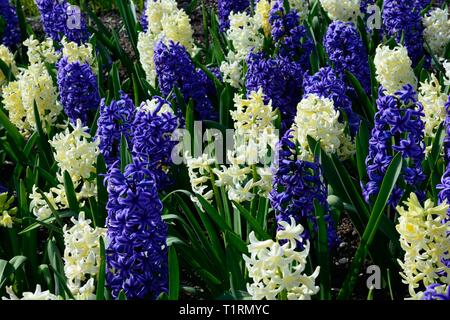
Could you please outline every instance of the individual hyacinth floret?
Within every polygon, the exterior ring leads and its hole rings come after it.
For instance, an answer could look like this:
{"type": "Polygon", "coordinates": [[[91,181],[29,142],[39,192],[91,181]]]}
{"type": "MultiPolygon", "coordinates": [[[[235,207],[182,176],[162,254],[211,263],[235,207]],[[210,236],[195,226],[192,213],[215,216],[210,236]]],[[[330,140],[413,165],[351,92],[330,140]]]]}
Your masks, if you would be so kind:
{"type": "Polygon", "coordinates": [[[359,81],[366,92],[369,94],[371,90],[371,82],[368,58],[367,50],[355,25],[351,22],[347,23],[339,21],[336,21],[330,24],[324,38],[324,46],[329,58],[339,76],[345,76],[345,71],[352,73],[359,81]]]}
{"type": "Polygon", "coordinates": [[[168,170],[171,164],[173,148],[178,144],[175,134],[180,124],[180,119],[175,114],[170,103],[161,97],[155,96],[149,101],[143,102],[137,110],[133,124],[132,152],[134,159],[147,164],[149,169],[154,175],[159,191],[170,184],[170,180],[168,176],[168,170]]]}
{"type": "MultiPolygon", "coordinates": [[[[405,86],[402,91],[396,93],[398,97],[388,95],[384,89],[380,88],[377,103],[378,111],[375,116],[375,127],[373,128],[369,142],[369,154],[366,160],[367,172],[369,177],[369,181],[364,187],[363,193],[367,202],[371,201],[372,196],[376,196],[380,190],[381,184],[393,157],[392,156],[393,152],[399,152],[408,164],[402,171],[402,177],[405,184],[415,190],[420,199],[424,198],[423,190],[420,189],[420,185],[426,178],[423,171],[422,162],[425,157],[424,131],[425,126],[422,120],[423,116],[423,107],[416,99],[416,94],[411,85],[405,86]]],[[[395,207],[399,202],[403,194],[403,188],[397,185],[389,200],[389,204],[395,207]]]]}
{"type": "Polygon", "coordinates": [[[281,222],[281,228],[277,231],[276,241],[270,240],[258,241],[253,231],[250,234],[250,243],[248,246],[249,256],[243,255],[245,264],[252,282],[247,284],[247,290],[253,300],[274,300],[278,299],[299,300],[310,300],[312,296],[319,292],[319,287],[315,285],[315,281],[318,276],[321,268],[317,266],[313,273],[309,276],[305,274],[305,270],[308,259],[310,247],[309,241],[303,239],[304,227],[296,223],[293,217],[289,222],[281,222]],[[303,248],[299,250],[298,243],[303,243],[303,248]]]}
{"type": "Polygon", "coordinates": [[[128,299],[143,299],[145,296],[155,300],[161,293],[167,292],[168,286],[167,235],[167,227],[161,217],[163,207],[158,195],[154,178],[152,174],[142,163],[129,164],[123,173],[118,169],[114,167],[110,170],[107,176],[107,187],[109,195],[107,206],[108,215],[107,222],[107,240],[108,244],[106,252],[107,270],[106,280],[114,298],[117,298],[122,289],[128,299]]]}
{"type": "Polygon", "coordinates": [[[19,20],[16,11],[15,7],[11,4],[9,0],[0,0],[0,18],[2,18],[4,22],[3,30],[0,30],[0,43],[10,48],[14,47],[20,42],[21,36],[19,25],[19,20]]]}
{"type": "Polygon", "coordinates": [[[45,33],[55,41],[58,42],[65,36],[70,40],[79,44],[87,42],[90,36],[87,30],[86,21],[84,15],[82,14],[77,6],[70,5],[66,0],[36,0],[36,4],[41,14],[41,18],[44,28],[45,33]]]}
{"type": "Polygon", "coordinates": [[[188,53],[184,47],[178,43],[171,41],[166,45],[163,41],[159,41],[156,45],[154,58],[156,70],[161,91],[164,96],[168,96],[176,86],[182,93],[186,103],[192,98],[195,110],[202,120],[217,118],[217,114],[207,94],[207,85],[202,82],[203,78],[199,76],[193,63],[188,53]]]}
{"type": "Polygon", "coordinates": [[[326,67],[320,69],[317,73],[312,76],[306,75],[303,82],[303,86],[304,94],[316,94],[321,97],[328,98],[333,100],[334,106],[341,114],[340,122],[345,122],[342,117],[344,113],[348,121],[353,135],[358,131],[360,121],[360,117],[352,110],[352,103],[350,99],[347,95],[347,86],[343,80],[330,67],[326,67]]]}
{"type": "Polygon", "coordinates": [[[421,4],[417,4],[413,1],[384,0],[382,17],[385,31],[389,37],[395,37],[398,44],[403,39],[403,44],[407,49],[414,66],[421,60],[424,55],[424,44],[422,20],[420,12],[421,8],[421,4]]]}
{"type": "Polygon", "coordinates": [[[98,121],[98,128],[96,138],[99,142],[99,149],[103,156],[108,167],[114,164],[118,160],[120,159],[120,146],[122,134],[124,136],[130,146],[131,146],[132,134],[132,124],[134,120],[135,110],[135,105],[128,95],[123,92],[120,92],[120,99],[111,101],[109,105],[106,104],[106,100],[102,98],[100,105],[100,115],[98,121]]]}

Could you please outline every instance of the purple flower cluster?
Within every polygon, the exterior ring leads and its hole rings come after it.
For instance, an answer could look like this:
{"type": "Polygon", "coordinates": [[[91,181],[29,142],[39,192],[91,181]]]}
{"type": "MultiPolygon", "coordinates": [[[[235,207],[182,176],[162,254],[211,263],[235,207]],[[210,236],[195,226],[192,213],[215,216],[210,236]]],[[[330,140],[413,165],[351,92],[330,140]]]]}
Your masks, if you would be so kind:
{"type": "Polygon", "coordinates": [[[361,3],[360,8],[362,13],[364,14],[368,13],[367,10],[369,5],[371,5],[375,4],[376,0],[361,0],[361,3]]]}
{"type": "Polygon", "coordinates": [[[269,20],[272,26],[272,33],[277,48],[275,57],[270,57],[262,52],[255,53],[251,52],[247,59],[246,89],[248,93],[262,89],[265,96],[265,102],[268,103],[271,99],[273,107],[280,110],[282,117],[282,128],[284,132],[289,128],[293,121],[296,113],[296,107],[302,96],[302,89],[303,75],[310,69],[309,58],[314,46],[304,27],[299,24],[299,20],[297,12],[293,10],[285,14],[285,10],[281,1],[277,1],[273,6],[270,12],[269,20]]]}
{"type": "Polygon", "coordinates": [[[413,189],[417,194],[420,200],[424,198],[424,192],[420,189],[420,185],[426,178],[421,164],[425,157],[424,132],[424,123],[420,117],[424,117],[422,105],[417,102],[414,90],[411,85],[406,85],[402,91],[396,93],[396,96],[392,96],[386,95],[384,89],[380,88],[377,103],[378,111],[375,116],[375,126],[371,133],[371,137],[369,141],[369,154],[366,160],[367,171],[369,177],[369,181],[364,187],[363,193],[366,201],[370,202],[371,196],[377,195],[380,189],[381,183],[393,157],[393,152],[399,152],[409,165],[403,169],[402,176],[403,180],[406,185],[404,189],[396,186],[390,199],[389,204],[396,207],[400,200],[406,187],[413,189]],[[402,103],[405,107],[398,107],[402,103]]]}
{"type": "Polygon", "coordinates": [[[163,206],[158,196],[156,185],[152,173],[141,164],[135,163],[127,166],[124,173],[113,167],[109,172],[106,179],[109,196],[107,205],[108,215],[107,224],[108,228],[107,235],[108,244],[106,252],[107,271],[106,280],[114,298],[118,297],[119,293],[123,290],[128,299],[142,299],[146,297],[153,299],[157,298],[161,293],[167,292],[168,283],[167,238],[167,227],[161,217],[163,206]]]}
{"type": "Polygon", "coordinates": [[[335,109],[341,112],[341,120],[343,123],[345,118],[342,118],[342,113],[344,113],[347,117],[352,134],[354,134],[359,130],[360,118],[352,109],[352,103],[346,94],[347,90],[347,86],[343,80],[337,75],[333,69],[329,67],[325,67],[320,69],[314,76],[305,75],[303,83],[304,94],[317,94],[318,96],[331,99],[334,103],[335,109]]]}
{"type": "Polygon", "coordinates": [[[154,110],[147,110],[145,103],[137,110],[133,124],[132,153],[134,161],[145,163],[154,175],[158,189],[162,189],[170,185],[170,180],[167,174],[167,169],[171,164],[171,155],[172,151],[178,142],[172,139],[172,135],[179,126],[180,119],[173,112],[161,112],[161,108],[165,105],[171,106],[169,102],[160,97],[152,97],[158,102],[154,110]]]}
{"type": "Polygon", "coordinates": [[[187,51],[181,44],[171,41],[167,47],[162,41],[158,41],[155,47],[154,60],[160,88],[163,95],[167,97],[172,91],[176,87],[180,90],[184,97],[187,103],[191,98],[195,104],[195,110],[202,120],[213,120],[217,118],[217,114],[208,96],[207,91],[208,83],[203,82],[204,78],[199,75],[187,51]]]}
{"type": "Polygon", "coordinates": [[[141,15],[141,19],[140,21],[142,29],[145,32],[147,32],[148,28],[148,20],[146,12],[147,10],[148,1],[155,1],[153,0],[148,0],[144,1],[144,7],[141,15]]]}
{"type": "MultiPolygon", "coordinates": [[[[449,202],[450,200],[450,95],[448,101],[445,106],[447,114],[445,121],[444,120],[444,125],[446,129],[446,136],[444,140],[444,156],[446,163],[447,161],[447,166],[445,171],[442,177],[441,183],[437,187],[438,190],[440,190],[438,197],[439,197],[439,202],[442,203],[446,201],[449,202]]],[[[450,214],[449,217],[450,219],[450,214]]]]}
{"type": "Polygon", "coordinates": [[[279,0],[275,2],[270,11],[269,17],[269,21],[271,25],[271,30],[272,36],[276,44],[278,56],[294,61],[302,67],[305,72],[310,68],[310,55],[314,48],[314,44],[307,32],[306,28],[300,24],[298,14],[296,10],[291,10],[285,14],[285,9],[283,6],[283,1],[279,0]]]}
{"type": "Polygon", "coordinates": [[[19,22],[15,8],[15,7],[10,4],[9,0],[0,0],[0,18],[2,18],[4,22],[3,30],[1,30],[0,39],[0,43],[10,48],[14,47],[16,45],[20,42],[21,35],[20,33],[19,22]]]}
{"type": "Polygon", "coordinates": [[[439,300],[450,301],[450,284],[448,287],[447,292],[443,294],[436,292],[436,288],[441,286],[443,285],[437,284],[433,284],[428,286],[424,292],[424,296],[423,296],[422,300],[439,300]]]}
{"type": "MultiPolygon", "coordinates": [[[[324,38],[324,46],[329,58],[338,74],[345,76],[345,71],[348,71],[354,75],[359,81],[367,93],[370,93],[371,89],[371,82],[367,51],[360,36],[354,24],[350,22],[346,23],[345,22],[335,21],[329,25],[328,29],[324,38]]],[[[352,90],[349,91],[354,94],[352,90]]]]}
{"type": "Polygon", "coordinates": [[[81,13],[78,7],[70,5],[66,0],[36,0],[36,4],[41,14],[41,18],[45,33],[55,41],[59,42],[63,36],[66,36],[68,40],[79,44],[87,42],[90,36],[87,30],[85,17],[81,13]]]}
{"type": "Polygon", "coordinates": [[[87,122],[88,111],[97,109],[100,102],[100,96],[98,90],[97,78],[89,64],[76,61],[69,64],[67,56],[58,62],[58,72],[57,79],[61,102],[65,112],[73,124],[79,118],[85,126],[87,122]]]}
{"type": "Polygon", "coordinates": [[[132,125],[134,118],[135,110],[135,106],[133,102],[125,93],[121,92],[121,98],[117,101],[114,100],[107,106],[105,99],[101,99],[100,109],[100,113],[98,121],[98,128],[96,137],[99,141],[99,148],[105,159],[106,164],[110,167],[117,161],[120,159],[120,144],[122,135],[127,139],[128,143],[131,143],[132,135],[132,125]]]}
{"type": "MultiPolygon", "coordinates": [[[[322,172],[319,162],[308,162],[297,158],[296,146],[292,139],[292,132],[288,131],[282,138],[278,145],[279,157],[279,162],[278,167],[274,175],[273,188],[269,196],[270,202],[276,213],[276,218],[278,222],[283,221],[289,222],[291,217],[295,218],[297,222],[302,222],[306,226],[308,221],[313,223],[317,227],[315,214],[314,201],[317,201],[328,213],[329,209],[327,199],[327,188],[322,179],[322,172]]],[[[333,246],[338,243],[338,239],[333,221],[331,215],[327,214],[325,218],[327,223],[329,245],[333,246]]]]}
{"type": "Polygon", "coordinates": [[[271,100],[274,108],[278,108],[281,112],[284,130],[290,127],[293,122],[296,112],[296,107],[302,96],[303,68],[298,64],[282,57],[271,58],[266,56],[263,52],[257,53],[250,53],[247,60],[248,68],[246,78],[246,86],[247,92],[257,91],[262,88],[265,98],[265,104],[271,100]]]}
{"type": "Polygon", "coordinates": [[[385,0],[382,15],[385,31],[388,36],[395,37],[398,43],[403,38],[405,46],[414,65],[415,65],[421,60],[424,55],[424,46],[423,28],[420,11],[423,1],[409,1],[385,0]]]}
{"type": "Polygon", "coordinates": [[[229,20],[229,16],[231,12],[236,13],[242,12],[248,9],[250,5],[250,0],[218,0],[218,11],[219,23],[220,31],[223,32],[228,28],[230,23],[229,20]]]}

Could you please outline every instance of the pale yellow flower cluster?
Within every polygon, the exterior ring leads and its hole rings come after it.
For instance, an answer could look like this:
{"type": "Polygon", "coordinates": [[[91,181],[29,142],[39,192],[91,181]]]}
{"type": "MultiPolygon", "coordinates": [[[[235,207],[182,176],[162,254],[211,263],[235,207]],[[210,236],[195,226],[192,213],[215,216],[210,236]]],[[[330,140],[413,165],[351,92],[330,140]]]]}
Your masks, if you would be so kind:
{"type": "Polygon", "coordinates": [[[276,155],[276,145],[278,141],[278,134],[273,124],[277,114],[273,111],[271,104],[264,104],[262,88],[257,92],[252,92],[246,100],[236,95],[235,100],[236,110],[231,112],[234,123],[234,145],[232,150],[228,150],[228,164],[218,167],[216,154],[204,154],[200,157],[194,159],[186,155],[188,170],[194,193],[201,195],[208,201],[212,201],[214,194],[213,187],[225,188],[229,200],[240,203],[253,200],[257,194],[266,197],[272,189],[272,176],[271,165],[276,155]]]}
{"type": "MultiPolygon", "coordinates": [[[[11,52],[6,46],[2,45],[0,45],[0,60],[1,60],[8,66],[10,70],[12,75],[16,76],[18,74],[18,70],[14,59],[14,55],[11,52]]],[[[2,87],[6,82],[6,77],[2,70],[0,70],[0,87],[2,87]]]]}
{"type": "Polygon", "coordinates": [[[380,45],[376,51],[374,62],[376,69],[376,77],[378,81],[386,90],[388,95],[392,95],[396,92],[402,89],[405,85],[409,84],[416,88],[417,88],[417,79],[412,68],[412,62],[408,55],[407,49],[403,46],[400,45],[391,50],[388,46],[380,45]]]}
{"type": "Polygon", "coordinates": [[[36,103],[37,108],[42,124],[44,132],[49,127],[55,124],[58,117],[62,110],[62,107],[57,98],[58,94],[57,90],[53,83],[53,80],[47,69],[43,63],[37,63],[29,66],[28,69],[22,71],[18,76],[17,81],[10,82],[3,90],[3,101],[5,109],[8,111],[10,120],[19,130],[25,136],[30,135],[32,131],[36,130],[36,126],[34,110],[34,104],[36,103]]]}
{"type": "Polygon", "coordinates": [[[23,42],[24,46],[28,47],[27,53],[29,60],[31,64],[45,63],[54,64],[60,59],[61,55],[60,53],[55,51],[54,46],[53,40],[47,37],[44,41],[40,42],[32,36],[23,42]]]}
{"type": "Polygon", "coordinates": [[[320,272],[320,267],[317,267],[313,273],[309,276],[305,274],[305,268],[307,264],[310,247],[309,241],[304,242],[302,236],[304,229],[301,224],[296,224],[295,220],[291,216],[291,223],[281,222],[279,226],[283,227],[277,232],[276,241],[270,240],[258,241],[254,233],[249,234],[250,243],[248,246],[249,256],[244,255],[243,257],[252,282],[247,284],[247,290],[253,300],[260,300],[264,299],[269,300],[285,299],[292,300],[310,300],[312,295],[319,293],[319,287],[314,284],[320,272]],[[302,251],[297,249],[297,242],[303,242],[304,247],[302,251]]]}
{"type": "Polygon", "coordinates": [[[26,69],[22,70],[17,77],[17,81],[11,82],[3,88],[3,103],[5,108],[8,112],[10,121],[15,125],[24,136],[29,136],[36,128],[34,109],[35,103],[42,123],[43,129],[46,133],[48,127],[53,126],[62,110],[62,106],[58,100],[58,93],[51,76],[45,64],[53,64],[60,58],[60,54],[55,52],[52,39],[47,39],[42,43],[30,36],[23,44],[28,47],[28,55],[31,65],[26,69]]]}
{"type": "Polygon", "coordinates": [[[351,21],[356,22],[359,15],[361,15],[360,7],[361,5],[361,0],[320,0],[321,5],[328,15],[330,19],[334,21],[337,20],[346,22],[351,21]]]}
{"type": "Polygon", "coordinates": [[[147,15],[148,27],[147,32],[140,32],[137,45],[140,55],[140,61],[146,74],[147,81],[154,86],[156,78],[156,72],[153,58],[155,45],[159,40],[179,42],[182,45],[193,55],[197,49],[194,44],[193,37],[193,31],[189,17],[184,10],[177,8],[177,2],[174,0],[158,0],[147,2],[147,9],[145,13],[147,15]]]}
{"type": "Polygon", "coordinates": [[[231,13],[229,17],[230,22],[230,26],[226,33],[229,41],[233,44],[234,51],[230,50],[227,55],[226,60],[222,62],[220,69],[223,75],[224,81],[236,88],[240,88],[243,84],[244,78],[242,65],[245,60],[252,49],[256,52],[262,49],[264,41],[264,34],[259,31],[263,28],[262,20],[260,20],[258,15],[252,16],[245,12],[239,13],[231,13]]]}
{"type": "Polygon", "coordinates": [[[51,188],[49,192],[43,192],[44,198],[35,185],[30,196],[31,201],[30,207],[34,215],[40,220],[44,220],[51,216],[52,209],[59,210],[68,208],[68,201],[65,190],[63,172],[67,171],[71,178],[76,192],[77,200],[82,203],[84,200],[97,195],[96,179],[90,179],[96,172],[96,161],[99,153],[98,146],[98,141],[92,141],[87,127],[83,127],[81,121],[78,119],[71,132],[68,127],[64,132],[56,135],[50,143],[54,149],[54,156],[60,170],[57,175],[59,186],[51,188]]]}
{"type": "Polygon", "coordinates": [[[49,290],[43,291],[42,290],[41,286],[38,284],[36,287],[35,292],[24,292],[22,296],[22,298],[17,297],[17,296],[14,292],[12,287],[6,287],[6,292],[9,296],[9,298],[5,297],[2,297],[2,300],[56,300],[62,300],[62,298],[51,293],[50,292],[49,290]]]}
{"type": "Polygon", "coordinates": [[[0,227],[11,228],[13,227],[13,217],[17,212],[17,207],[12,207],[12,205],[14,201],[14,197],[12,197],[8,198],[8,193],[6,192],[1,194],[0,195],[0,227]]]}
{"type": "Polygon", "coordinates": [[[68,58],[68,63],[72,63],[78,61],[82,63],[86,63],[90,65],[95,71],[96,67],[96,63],[95,58],[93,52],[93,48],[91,43],[87,43],[79,45],[75,42],[71,42],[63,38],[62,42],[63,46],[62,52],[63,56],[68,58]]]}
{"type": "Polygon", "coordinates": [[[69,228],[67,224],[63,228],[65,249],[64,252],[64,271],[67,278],[68,286],[74,296],[78,300],[95,300],[95,291],[94,280],[98,273],[101,260],[100,251],[100,238],[106,236],[106,228],[95,228],[91,226],[91,220],[85,218],[85,212],[80,212],[78,219],[70,218],[73,226],[69,228]]]}
{"type": "Polygon", "coordinates": [[[427,199],[423,207],[415,194],[411,194],[408,200],[404,203],[404,207],[398,206],[397,210],[399,214],[399,220],[396,228],[400,235],[400,243],[405,253],[403,261],[398,261],[402,269],[400,274],[403,279],[403,283],[408,285],[409,293],[412,299],[421,299],[423,292],[418,291],[432,284],[437,283],[447,284],[450,283],[450,269],[442,261],[442,259],[450,259],[450,221],[447,221],[447,212],[449,208],[449,204],[442,204],[436,207],[433,202],[427,199]]]}
{"type": "Polygon", "coordinates": [[[423,105],[424,111],[425,116],[422,118],[425,123],[425,136],[427,137],[434,138],[437,130],[441,123],[445,120],[446,114],[445,105],[448,100],[448,96],[442,92],[442,88],[438,80],[434,74],[432,74],[431,79],[424,82],[420,83],[418,100],[423,105]]]}
{"type": "Polygon", "coordinates": [[[312,161],[313,152],[310,148],[308,140],[309,136],[320,142],[323,149],[329,154],[336,154],[342,159],[349,159],[356,151],[355,147],[349,135],[345,133],[345,125],[339,122],[339,111],[335,110],[333,101],[327,98],[322,98],[315,94],[311,94],[303,98],[297,106],[297,114],[294,121],[293,130],[294,137],[298,142],[301,148],[300,152],[302,159],[312,161]]]}
{"type": "Polygon", "coordinates": [[[228,156],[229,166],[222,165],[220,169],[214,169],[214,173],[218,178],[215,183],[220,187],[224,187],[228,192],[229,199],[240,203],[252,200],[256,194],[266,197],[272,189],[272,173],[270,169],[278,140],[278,133],[273,124],[277,116],[272,107],[271,103],[267,104],[264,103],[264,96],[261,88],[259,92],[251,92],[247,100],[237,95],[235,99],[236,110],[231,112],[232,117],[234,121],[234,150],[228,152],[228,156]]]}
{"type": "Polygon", "coordinates": [[[424,36],[426,43],[428,43],[433,54],[437,55],[438,57],[442,57],[445,49],[447,45],[450,41],[450,20],[448,14],[448,10],[444,10],[440,8],[436,8],[428,13],[423,19],[424,31],[424,36]]]}

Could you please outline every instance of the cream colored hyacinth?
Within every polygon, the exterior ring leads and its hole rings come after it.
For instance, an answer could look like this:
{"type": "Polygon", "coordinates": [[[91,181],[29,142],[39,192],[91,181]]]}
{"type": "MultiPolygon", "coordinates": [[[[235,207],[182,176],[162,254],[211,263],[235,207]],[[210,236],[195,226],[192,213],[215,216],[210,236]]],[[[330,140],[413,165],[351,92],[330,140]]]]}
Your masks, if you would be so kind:
{"type": "Polygon", "coordinates": [[[14,201],[14,197],[8,197],[8,193],[6,192],[1,194],[0,195],[0,227],[11,228],[13,227],[13,218],[16,214],[18,209],[12,205],[14,201]]]}
{"type": "Polygon", "coordinates": [[[83,127],[81,121],[78,119],[75,125],[71,124],[72,130],[68,128],[54,137],[50,143],[54,150],[54,156],[59,169],[56,176],[59,183],[56,187],[52,187],[48,192],[39,190],[34,185],[30,198],[30,209],[38,220],[44,220],[48,218],[52,215],[52,208],[56,210],[67,209],[69,205],[65,190],[63,172],[67,171],[71,178],[76,192],[77,199],[82,205],[84,200],[97,196],[97,190],[96,179],[91,180],[91,176],[96,174],[96,162],[99,152],[98,145],[98,141],[93,141],[90,135],[87,127],[83,127]]]}
{"type": "MultiPolygon", "coordinates": [[[[190,153],[186,151],[185,157],[187,165],[190,182],[193,192],[203,197],[206,201],[211,202],[214,195],[211,184],[211,177],[212,169],[216,163],[216,159],[204,154],[198,158],[194,158],[188,154],[190,153]]],[[[202,208],[201,204],[196,197],[192,197],[192,201],[202,208]]]]}
{"type": "Polygon", "coordinates": [[[284,299],[293,300],[310,300],[312,296],[319,292],[319,287],[314,284],[320,272],[320,267],[317,267],[311,275],[306,275],[305,270],[310,248],[310,244],[308,240],[306,242],[301,238],[305,228],[300,224],[296,224],[295,220],[291,216],[291,223],[281,222],[279,226],[283,227],[277,232],[276,241],[271,240],[259,241],[256,237],[254,232],[252,231],[249,238],[251,243],[248,246],[249,256],[243,255],[244,260],[252,282],[247,284],[247,290],[253,300],[280,300],[284,299]],[[297,246],[297,242],[303,242],[304,246],[303,250],[298,250],[297,246]]]}
{"type": "Polygon", "coordinates": [[[222,62],[220,69],[223,75],[224,81],[236,88],[240,88],[243,84],[244,76],[242,75],[243,69],[242,65],[251,50],[258,51],[262,49],[264,40],[264,34],[259,31],[264,27],[258,15],[252,16],[245,12],[239,13],[231,13],[229,17],[230,22],[230,26],[226,33],[229,40],[233,44],[234,51],[230,50],[226,57],[226,61],[222,62]]]}
{"type": "Polygon", "coordinates": [[[48,38],[41,42],[32,36],[23,42],[24,46],[28,47],[27,53],[29,60],[31,64],[45,63],[54,64],[60,59],[61,55],[60,53],[55,51],[54,44],[52,39],[48,38]]]}
{"type": "Polygon", "coordinates": [[[91,175],[96,172],[96,162],[99,152],[98,145],[99,141],[90,141],[92,140],[87,127],[83,127],[81,120],[78,119],[75,125],[70,125],[73,127],[72,130],[68,128],[54,137],[50,143],[54,150],[55,159],[61,172],[67,171],[71,177],[72,181],[77,181],[89,179],[91,175]]]}
{"type": "Polygon", "coordinates": [[[345,125],[339,122],[339,111],[335,110],[333,101],[327,98],[322,98],[315,94],[310,94],[303,98],[297,106],[297,114],[294,121],[293,130],[294,137],[298,142],[301,147],[301,155],[304,160],[311,160],[312,156],[312,151],[309,146],[308,137],[309,136],[320,142],[323,149],[329,154],[336,154],[342,159],[347,159],[355,153],[355,147],[351,140],[350,136],[345,133],[345,125]]]}
{"type": "Polygon", "coordinates": [[[392,95],[396,92],[402,89],[405,85],[410,84],[415,88],[417,88],[417,79],[412,68],[412,62],[408,55],[407,49],[404,46],[400,45],[391,50],[388,46],[380,45],[376,51],[374,62],[376,69],[376,77],[378,81],[386,90],[388,95],[392,95]]]}
{"type": "Polygon", "coordinates": [[[326,12],[328,16],[331,20],[337,20],[346,22],[351,21],[356,22],[359,15],[361,15],[360,7],[361,5],[361,0],[320,0],[321,5],[326,12]]]}
{"type": "Polygon", "coordinates": [[[18,76],[18,80],[10,83],[4,87],[3,98],[4,107],[8,111],[11,121],[19,130],[23,135],[28,136],[36,129],[34,110],[34,103],[36,102],[37,109],[41,120],[44,131],[46,131],[48,126],[53,126],[56,122],[57,118],[62,111],[62,107],[57,98],[58,96],[57,90],[53,83],[52,78],[43,63],[37,63],[29,66],[29,68],[21,72],[18,76]]]}
{"type": "Polygon", "coordinates": [[[51,293],[50,292],[49,290],[43,291],[42,290],[41,286],[38,284],[36,287],[35,292],[25,292],[23,293],[22,298],[17,297],[12,287],[6,287],[6,292],[9,296],[9,298],[5,297],[2,297],[2,300],[62,300],[62,298],[55,295],[51,293]]]}
{"type": "Polygon", "coordinates": [[[95,58],[93,52],[93,48],[91,43],[87,43],[79,45],[75,42],[71,42],[64,38],[61,42],[63,46],[62,52],[64,57],[68,57],[68,63],[72,63],[78,61],[82,63],[86,63],[90,65],[95,71],[96,68],[96,63],[95,58]]]}
{"type": "Polygon", "coordinates": [[[441,123],[445,120],[446,116],[445,104],[446,104],[448,100],[448,96],[442,92],[442,88],[438,80],[434,74],[432,74],[431,79],[424,82],[420,83],[418,99],[423,106],[424,110],[423,111],[425,115],[422,119],[425,123],[425,136],[427,137],[434,138],[437,130],[441,123]]]}
{"type": "Polygon", "coordinates": [[[426,43],[430,46],[432,53],[441,58],[444,53],[444,51],[447,45],[450,41],[450,21],[448,13],[448,10],[444,10],[440,8],[436,8],[428,13],[423,19],[424,31],[424,36],[426,43]]]}
{"type": "MultiPolygon", "coordinates": [[[[2,45],[0,45],[0,60],[1,60],[8,66],[10,70],[12,75],[16,76],[18,74],[18,70],[14,59],[14,55],[11,52],[6,46],[2,45]]],[[[5,74],[0,69],[0,87],[1,87],[5,84],[7,79],[6,78],[5,74]]]]}
{"type": "MultiPolygon", "coordinates": [[[[194,159],[186,152],[187,165],[191,183],[194,193],[201,195],[210,203],[214,196],[214,187],[222,187],[226,190],[229,200],[240,203],[253,200],[256,195],[267,197],[272,188],[272,172],[270,168],[275,154],[275,148],[278,141],[278,135],[273,124],[276,115],[272,108],[271,103],[265,104],[263,98],[263,93],[261,89],[257,92],[252,92],[246,100],[237,94],[235,101],[236,110],[231,112],[234,123],[234,148],[228,151],[227,157],[228,163],[219,167],[215,154],[204,154],[200,157],[194,159]]],[[[194,197],[193,201],[197,202],[194,197]]]]}
{"type": "Polygon", "coordinates": [[[449,61],[442,59],[442,61],[441,61],[445,71],[445,74],[444,85],[450,86],[450,61],[449,61]]]}
{"type": "Polygon", "coordinates": [[[450,221],[447,221],[447,212],[449,208],[449,204],[442,204],[436,207],[433,202],[428,199],[422,207],[416,195],[412,193],[409,198],[404,204],[404,207],[398,206],[397,210],[399,214],[399,220],[396,228],[400,235],[400,243],[405,253],[403,261],[398,261],[402,269],[400,274],[403,279],[403,283],[407,284],[411,299],[421,299],[423,295],[422,289],[432,284],[437,283],[447,284],[450,283],[450,269],[442,261],[442,259],[450,259],[450,221]]]}
{"type": "Polygon", "coordinates": [[[156,72],[153,58],[154,54],[154,48],[158,40],[179,42],[182,45],[193,55],[197,50],[194,44],[193,37],[193,31],[189,17],[184,10],[177,8],[177,2],[174,0],[158,0],[147,2],[147,8],[146,12],[148,24],[148,30],[139,34],[137,47],[140,55],[140,61],[146,74],[147,81],[154,86],[156,78],[156,72]]]}
{"type": "Polygon", "coordinates": [[[64,252],[64,272],[67,278],[68,288],[77,300],[91,300],[95,299],[95,290],[94,281],[99,271],[101,257],[100,256],[100,238],[106,238],[106,228],[95,228],[91,226],[91,220],[85,218],[85,213],[81,211],[77,219],[71,217],[72,226],[64,225],[63,229],[65,249],[64,252]]]}
{"type": "Polygon", "coordinates": [[[277,116],[272,107],[271,102],[264,104],[264,97],[262,89],[257,92],[251,92],[247,100],[236,94],[234,101],[237,110],[231,112],[232,119],[234,120],[234,150],[228,151],[228,160],[230,165],[214,169],[214,173],[218,178],[215,184],[220,187],[224,187],[228,192],[229,199],[240,203],[247,201],[251,201],[257,193],[262,196],[267,196],[272,189],[272,173],[270,168],[278,140],[278,133],[274,127],[273,123],[277,116]]]}

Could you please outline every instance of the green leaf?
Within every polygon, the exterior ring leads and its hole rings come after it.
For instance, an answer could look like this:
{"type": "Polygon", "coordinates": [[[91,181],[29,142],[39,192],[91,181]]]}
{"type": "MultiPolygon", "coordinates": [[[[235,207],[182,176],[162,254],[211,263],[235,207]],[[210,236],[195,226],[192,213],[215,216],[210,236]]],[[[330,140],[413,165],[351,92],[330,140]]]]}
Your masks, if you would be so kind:
{"type": "Polygon", "coordinates": [[[315,198],[314,204],[316,219],[318,226],[318,236],[317,247],[318,259],[320,267],[320,292],[321,300],[331,300],[331,280],[330,261],[330,257],[328,247],[328,237],[327,226],[325,220],[325,215],[324,210],[315,198]]]}
{"type": "Polygon", "coordinates": [[[124,134],[121,134],[120,154],[121,163],[121,171],[124,172],[127,165],[131,163],[132,163],[132,159],[131,155],[129,151],[128,144],[127,140],[124,134]]]}
{"type": "Polygon", "coordinates": [[[97,278],[96,299],[97,300],[105,300],[105,289],[106,261],[105,246],[104,242],[103,237],[99,237],[100,251],[100,263],[99,270],[97,278]]]}
{"type": "Polygon", "coordinates": [[[169,255],[168,259],[169,267],[169,300],[178,300],[179,294],[180,281],[179,276],[179,268],[177,254],[174,246],[170,246],[168,255],[169,255]]]}
{"type": "Polygon", "coordinates": [[[125,301],[123,300],[127,300],[126,295],[123,289],[119,292],[118,299],[118,300],[125,301]]]}
{"type": "Polygon", "coordinates": [[[18,147],[22,147],[25,145],[25,141],[23,137],[15,126],[11,123],[9,119],[1,109],[0,111],[0,123],[5,129],[7,131],[11,138],[18,147]]]}
{"type": "Polygon", "coordinates": [[[381,218],[394,188],[402,170],[402,158],[400,154],[397,154],[393,159],[385,175],[376,201],[371,213],[369,221],[364,232],[359,246],[354,257],[349,271],[343,285],[338,295],[338,299],[348,299],[353,290],[360,271],[360,269],[368,253],[368,249],[374,239],[380,224],[381,218]]]}
{"type": "Polygon", "coordinates": [[[246,243],[237,235],[233,232],[231,232],[227,231],[226,233],[225,231],[225,238],[229,244],[231,244],[239,253],[244,254],[248,254],[248,249],[246,243]]]}
{"type": "Polygon", "coordinates": [[[233,203],[239,211],[243,218],[248,222],[251,227],[258,235],[262,240],[266,240],[271,239],[270,235],[263,228],[258,222],[250,213],[250,212],[237,202],[233,201],[233,203]]]}
{"type": "Polygon", "coordinates": [[[3,260],[0,260],[0,287],[1,289],[4,285],[6,281],[15,271],[14,267],[7,261],[3,260]]]}
{"type": "Polygon", "coordinates": [[[374,118],[376,111],[372,103],[368,97],[366,93],[358,79],[351,73],[351,72],[347,71],[345,73],[348,79],[351,83],[357,94],[359,98],[363,108],[363,111],[367,119],[370,120],[374,119],[374,118]]]}
{"type": "Polygon", "coordinates": [[[64,170],[64,185],[67,199],[69,206],[70,209],[77,213],[81,212],[80,211],[79,202],[78,202],[76,194],[72,180],[68,172],[64,170]]]}

